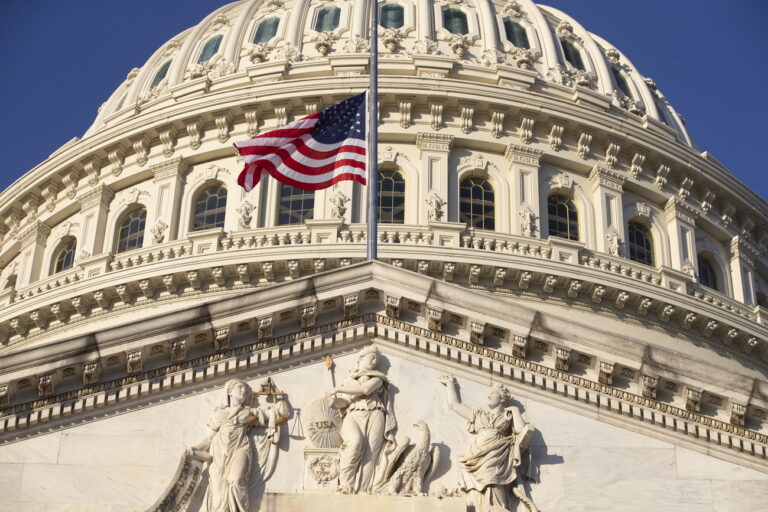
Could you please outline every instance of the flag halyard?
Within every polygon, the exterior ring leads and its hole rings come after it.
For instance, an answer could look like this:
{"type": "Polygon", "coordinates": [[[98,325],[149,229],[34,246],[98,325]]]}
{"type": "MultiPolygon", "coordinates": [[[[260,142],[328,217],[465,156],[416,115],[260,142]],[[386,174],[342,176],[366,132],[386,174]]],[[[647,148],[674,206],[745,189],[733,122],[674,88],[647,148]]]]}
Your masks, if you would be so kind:
{"type": "Polygon", "coordinates": [[[283,183],[305,190],[320,190],[345,179],[367,184],[367,174],[366,110],[367,102],[366,93],[361,93],[320,111],[300,119],[286,126],[234,144],[246,163],[237,182],[249,192],[266,173],[283,183]]]}

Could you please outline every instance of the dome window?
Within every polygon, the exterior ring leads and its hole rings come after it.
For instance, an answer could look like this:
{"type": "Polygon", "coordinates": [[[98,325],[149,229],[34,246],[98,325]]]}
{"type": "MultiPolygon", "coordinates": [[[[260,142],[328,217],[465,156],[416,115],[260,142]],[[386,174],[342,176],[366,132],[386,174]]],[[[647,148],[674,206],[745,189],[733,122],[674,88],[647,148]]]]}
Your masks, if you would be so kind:
{"type": "Polygon", "coordinates": [[[150,89],[156,88],[162,81],[166,76],[170,67],[172,61],[170,59],[161,65],[161,67],[157,71],[150,85],[150,89]]]}
{"type": "Polygon", "coordinates": [[[700,284],[709,288],[716,290],[718,290],[718,286],[717,277],[714,266],[709,259],[699,254],[697,264],[698,262],[699,280],[700,284]]]}
{"type": "Polygon", "coordinates": [[[319,11],[315,25],[315,30],[318,32],[330,32],[334,30],[339,26],[341,10],[339,7],[332,6],[330,7],[325,7],[319,11]]]}
{"type": "Polygon", "coordinates": [[[278,217],[278,225],[284,225],[301,224],[310,219],[313,219],[314,203],[314,192],[309,190],[304,190],[284,184],[280,186],[280,199],[278,217]]]}
{"type": "Polygon", "coordinates": [[[144,208],[140,208],[133,211],[126,216],[120,225],[118,233],[117,253],[121,253],[142,247],[146,221],[147,210],[144,208]]]}
{"type": "Polygon", "coordinates": [[[483,178],[477,177],[470,177],[462,180],[460,187],[460,222],[466,222],[468,227],[477,229],[490,230],[495,230],[495,216],[494,189],[489,181],[483,178]]]}
{"type": "Polygon", "coordinates": [[[404,27],[404,9],[401,5],[395,4],[385,4],[380,7],[380,25],[385,28],[393,28],[395,29],[404,27]]]}
{"type": "Polygon", "coordinates": [[[564,55],[566,60],[575,68],[579,70],[585,71],[585,69],[581,55],[579,50],[569,41],[565,39],[560,40],[564,55]]]}
{"type": "Polygon", "coordinates": [[[393,170],[382,170],[379,172],[378,195],[378,218],[380,223],[399,224],[403,224],[405,219],[405,180],[403,176],[400,172],[393,170]]]}
{"type": "Polygon", "coordinates": [[[504,27],[507,39],[516,47],[526,49],[530,49],[530,45],[525,28],[519,24],[505,17],[504,22],[504,27]]]}
{"type": "Polygon", "coordinates": [[[450,8],[443,10],[443,27],[449,32],[453,34],[461,34],[465,35],[469,33],[467,17],[465,13],[459,9],[450,8]]]}
{"type": "Polygon", "coordinates": [[[53,273],[55,274],[72,268],[74,263],[76,246],[76,240],[73,238],[69,238],[62,243],[54,258],[54,264],[53,273]]]}
{"type": "Polygon", "coordinates": [[[223,36],[220,34],[218,34],[209,39],[205,44],[202,49],[198,58],[197,63],[199,64],[207,62],[218,52],[223,36]]]}
{"type": "Polygon", "coordinates": [[[225,219],[227,196],[227,190],[222,184],[215,184],[208,187],[201,191],[195,202],[195,207],[192,231],[198,231],[217,228],[223,228],[225,219]]]}
{"type": "Polygon", "coordinates": [[[612,72],[615,82],[620,91],[626,96],[632,98],[629,86],[625,78],[619,69],[612,66],[610,68],[612,72]]]}
{"type": "Polygon", "coordinates": [[[252,42],[255,43],[265,43],[271,40],[277,34],[280,18],[276,17],[271,17],[261,21],[258,26],[252,42]]]}
{"type": "Polygon", "coordinates": [[[627,238],[628,240],[629,258],[634,261],[651,266],[655,265],[654,264],[653,245],[650,230],[645,226],[637,222],[629,222],[627,238]]]}
{"type": "Polygon", "coordinates": [[[579,241],[578,213],[572,200],[566,196],[555,194],[548,197],[548,222],[549,236],[555,236],[570,240],[579,241]]]}

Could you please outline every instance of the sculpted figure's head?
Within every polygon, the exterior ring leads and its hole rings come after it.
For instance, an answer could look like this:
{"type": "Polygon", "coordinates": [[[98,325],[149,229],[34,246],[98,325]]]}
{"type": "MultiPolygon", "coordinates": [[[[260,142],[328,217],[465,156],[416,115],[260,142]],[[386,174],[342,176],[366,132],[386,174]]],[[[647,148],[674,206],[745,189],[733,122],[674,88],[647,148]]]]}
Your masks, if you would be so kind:
{"type": "Polygon", "coordinates": [[[251,390],[247,383],[239,379],[230,379],[225,386],[227,392],[229,405],[232,406],[239,406],[244,404],[251,394],[251,390]]]}
{"type": "Polygon", "coordinates": [[[377,367],[380,357],[380,353],[377,347],[373,346],[369,346],[361,352],[358,356],[355,366],[352,370],[353,373],[372,370],[377,367]]]}
{"type": "Polygon", "coordinates": [[[509,390],[504,386],[500,384],[494,384],[490,389],[488,396],[488,405],[490,408],[494,408],[500,405],[503,406],[507,405],[510,401],[511,397],[510,398],[509,390]]]}

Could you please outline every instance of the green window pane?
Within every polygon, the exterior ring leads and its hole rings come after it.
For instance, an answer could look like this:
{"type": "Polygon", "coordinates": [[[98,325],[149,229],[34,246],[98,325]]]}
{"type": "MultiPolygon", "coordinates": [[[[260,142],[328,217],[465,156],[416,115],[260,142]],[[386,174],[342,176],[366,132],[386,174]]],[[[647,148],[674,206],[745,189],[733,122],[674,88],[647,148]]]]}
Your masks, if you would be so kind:
{"type": "Polygon", "coordinates": [[[329,32],[334,30],[339,26],[341,9],[338,7],[326,7],[319,11],[315,27],[316,32],[329,32]]]}
{"type": "Polygon", "coordinates": [[[566,59],[571,65],[577,69],[584,71],[585,69],[580,52],[571,42],[561,38],[561,45],[566,59]]]}
{"type": "Polygon", "coordinates": [[[612,66],[611,65],[611,70],[613,74],[614,79],[618,88],[627,96],[631,98],[632,97],[629,86],[626,80],[622,74],[619,70],[612,66]]]}
{"type": "Polygon", "coordinates": [[[220,34],[211,38],[205,43],[197,61],[197,63],[204,63],[208,61],[218,52],[220,44],[223,38],[224,37],[220,34]]]}
{"type": "Polygon", "coordinates": [[[530,45],[525,28],[519,24],[507,18],[503,21],[507,39],[516,47],[521,48],[529,49],[530,45]]]}
{"type": "Polygon", "coordinates": [[[160,83],[166,76],[172,61],[169,60],[162,64],[162,65],[158,70],[155,75],[150,85],[150,89],[153,89],[159,85],[160,83]]]}
{"type": "Polygon", "coordinates": [[[380,25],[385,28],[401,28],[404,24],[404,10],[402,6],[395,4],[383,4],[380,9],[380,25]]]}
{"type": "Polygon", "coordinates": [[[449,8],[444,10],[443,15],[443,22],[444,28],[453,34],[466,34],[469,32],[468,27],[468,23],[466,15],[464,12],[458,9],[449,8]]]}
{"type": "Polygon", "coordinates": [[[262,20],[259,24],[253,40],[254,43],[265,43],[272,39],[277,33],[280,19],[276,17],[272,17],[262,20]]]}

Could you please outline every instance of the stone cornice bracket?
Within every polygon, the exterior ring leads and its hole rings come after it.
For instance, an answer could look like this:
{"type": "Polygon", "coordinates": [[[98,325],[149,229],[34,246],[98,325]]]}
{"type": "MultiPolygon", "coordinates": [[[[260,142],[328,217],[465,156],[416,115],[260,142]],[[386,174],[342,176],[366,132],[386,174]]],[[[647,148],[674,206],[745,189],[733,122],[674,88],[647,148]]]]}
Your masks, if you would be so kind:
{"type": "Polygon", "coordinates": [[[595,189],[600,186],[604,186],[613,190],[619,193],[623,193],[623,185],[626,179],[624,176],[616,172],[605,168],[599,165],[595,165],[591,171],[589,177],[589,179],[595,189]]]}
{"type": "Polygon", "coordinates": [[[126,154],[125,149],[120,143],[108,149],[107,150],[108,159],[111,165],[111,174],[117,177],[122,173],[126,154]]]}
{"type": "Polygon", "coordinates": [[[150,151],[151,147],[151,141],[147,134],[142,134],[142,135],[131,140],[133,149],[135,154],[136,160],[139,166],[143,166],[147,164],[150,151]]]}
{"type": "Polygon", "coordinates": [[[271,338],[273,334],[273,319],[271,315],[257,318],[257,336],[259,340],[265,340],[271,338]]]}
{"type": "Polygon", "coordinates": [[[150,167],[149,169],[153,174],[155,182],[165,179],[182,175],[188,170],[189,166],[185,159],[181,157],[164,161],[150,167]]]}
{"type": "Polygon", "coordinates": [[[351,294],[343,296],[343,310],[345,318],[351,318],[357,316],[359,307],[359,294],[351,294]]]}
{"type": "Polygon", "coordinates": [[[656,176],[654,181],[656,186],[660,190],[664,188],[668,180],[668,176],[671,169],[669,165],[664,162],[660,162],[656,172],[656,176]]]}
{"type": "Polygon", "coordinates": [[[712,208],[715,200],[717,196],[715,192],[708,188],[706,188],[702,194],[700,206],[704,214],[708,214],[712,208]]]}
{"type": "Polygon", "coordinates": [[[535,118],[535,114],[528,112],[521,112],[521,122],[519,131],[520,139],[523,144],[529,144],[533,142],[534,132],[535,118]]]}
{"type": "Polygon", "coordinates": [[[174,153],[177,140],[177,128],[172,124],[170,124],[158,129],[158,136],[163,148],[162,153],[165,158],[170,158],[174,153]]]}
{"type": "Polygon", "coordinates": [[[568,372],[570,368],[569,360],[571,353],[571,349],[564,347],[559,347],[555,346],[555,365],[556,369],[561,371],[568,372]]]}
{"type": "Polygon", "coordinates": [[[582,129],[579,133],[577,144],[577,153],[581,159],[587,159],[591,151],[591,146],[593,135],[590,133],[582,129]]]}
{"type": "Polygon", "coordinates": [[[527,352],[527,347],[529,338],[517,335],[512,335],[512,355],[521,359],[525,359],[527,352]]]}
{"type": "Polygon", "coordinates": [[[396,319],[400,317],[401,307],[401,297],[397,296],[389,295],[385,295],[385,301],[386,315],[390,318],[394,318],[396,319]]]}
{"type": "Polygon", "coordinates": [[[217,134],[217,140],[221,143],[225,143],[229,139],[232,126],[232,116],[229,110],[223,111],[214,113],[214,122],[218,131],[217,134]]]}
{"type": "Polygon", "coordinates": [[[609,139],[606,145],[605,150],[605,162],[608,168],[614,168],[618,161],[618,156],[621,149],[620,141],[616,139],[609,139]]]}
{"type": "Polygon", "coordinates": [[[645,374],[640,376],[641,382],[641,392],[642,396],[648,398],[655,399],[656,397],[658,382],[658,376],[649,375],[645,375],[645,374]]]}
{"type": "Polygon", "coordinates": [[[100,157],[94,155],[89,158],[83,162],[83,168],[85,172],[88,177],[88,185],[95,185],[98,183],[101,169],[102,165],[102,161],[100,157]]]}
{"type": "Polygon", "coordinates": [[[443,124],[443,113],[446,102],[444,98],[434,98],[430,97],[428,100],[428,105],[430,110],[431,122],[431,127],[434,131],[438,131],[442,128],[443,124]]]}
{"type": "Polygon", "coordinates": [[[695,222],[699,214],[697,210],[691,206],[685,203],[676,197],[671,197],[667,202],[665,206],[665,212],[668,221],[678,219],[692,226],[695,226],[695,222]]]}
{"type": "Polygon", "coordinates": [[[395,100],[398,108],[399,116],[399,123],[401,128],[406,129],[412,124],[412,110],[415,97],[413,96],[404,96],[398,95],[395,100]]]}
{"type": "Polygon", "coordinates": [[[479,345],[483,345],[485,340],[485,334],[486,323],[478,321],[470,321],[469,339],[471,343],[479,345]]]}
{"type": "Polygon", "coordinates": [[[246,132],[249,137],[255,137],[259,132],[259,126],[262,115],[261,107],[259,104],[243,108],[243,112],[246,120],[246,132]]]}
{"type": "Polygon", "coordinates": [[[513,144],[509,144],[505,151],[505,157],[509,162],[516,163],[521,163],[535,166],[539,166],[541,157],[543,155],[543,151],[536,149],[513,144]]]}
{"type": "Polygon", "coordinates": [[[318,310],[318,306],[316,301],[311,303],[300,306],[300,324],[302,329],[306,329],[315,327],[316,325],[318,310]]]}
{"type": "Polygon", "coordinates": [[[199,118],[196,118],[185,121],[186,129],[187,134],[190,140],[189,143],[190,147],[194,150],[196,150],[201,146],[204,133],[204,123],[199,118]]]}
{"type": "Polygon", "coordinates": [[[504,124],[506,113],[503,107],[499,106],[491,106],[489,110],[490,118],[491,129],[491,133],[492,137],[497,138],[501,138],[504,134],[504,124]]]}
{"type": "Polygon", "coordinates": [[[84,363],[83,367],[82,380],[84,386],[92,385],[98,382],[100,370],[100,365],[98,360],[84,363]]]}
{"type": "Polygon", "coordinates": [[[609,385],[613,385],[613,376],[615,365],[614,363],[606,361],[598,361],[598,381],[602,384],[609,385]]]}
{"type": "Polygon", "coordinates": [[[41,193],[44,200],[47,211],[51,212],[55,209],[55,205],[58,194],[62,187],[61,184],[55,176],[51,176],[41,188],[41,193]]]}
{"type": "Polygon", "coordinates": [[[435,151],[448,152],[451,150],[454,138],[454,135],[432,133],[428,132],[418,132],[416,138],[416,144],[420,151],[435,151]]]}
{"type": "Polygon", "coordinates": [[[67,190],[66,196],[70,199],[74,199],[77,193],[78,184],[81,174],[80,170],[76,168],[72,167],[66,172],[62,175],[62,179],[63,183],[67,190]]]}
{"type": "Polygon", "coordinates": [[[461,130],[463,133],[468,134],[474,130],[474,114],[477,104],[473,102],[460,101],[458,106],[460,114],[461,130]]]}
{"type": "Polygon", "coordinates": [[[222,327],[215,330],[214,337],[214,343],[215,351],[219,352],[226,349],[230,346],[230,327],[222,327]]]}
{"type": "Polygon", "coordinates": [[[103,184],[100,187],[92,189],[79,196],[76,200],[79,202],[81,211],[83,211],[102,205],[107,206],[113,200],[115,193],[107,186],[103,184]]]}
{"type": "Polygon", "coordinates": [[[34,243],[44,244],[51,232],[51,229],[42,222],[36,221],[20,234],[19,239],[21,247],[26,247],[34,243]]]}
{"type": "Polygon", "coordinates": [[[646,159],[647,158],[645,154],[639,152],[635,152],[632,158],[630,169],[630,172],[634,178],[638,179],[643,171],[643,167],[646,159]]]}
{"type": "Polygon", "coordinates": [[[549,144],[551,149],[555,151],[559,151],[562,147],[563,142],[563,138],[565,127],[565,122],[558,120],[552,120],[552,122],[549,134],[549,144]]]}
{"type": "Polygon", "coordinates": [[[138,350],[126,352],[126,370],[128,374],[137,373],[142,371],[143,367],[143,354],[141,349],[138,350]]]}
{"type": "Polygon", "coordinates": [[[694,183],[693,179],[687,176],[683,176],[679,182],[679,187],[677,193],[681,200],[686,201],[689,196],[694,183]]]}
{"type": "Polygon", "coordinates": [[[443,309],[428,307],[427,312],[428,328],[433,331],[441,332],[443,327],[443,317],[444,311],[443,309]]]}

